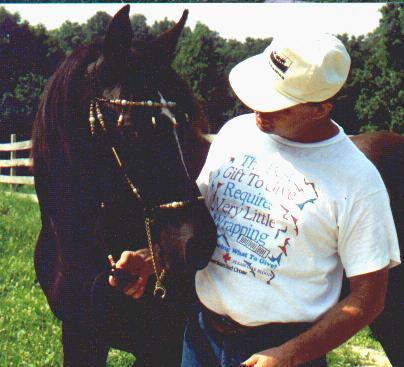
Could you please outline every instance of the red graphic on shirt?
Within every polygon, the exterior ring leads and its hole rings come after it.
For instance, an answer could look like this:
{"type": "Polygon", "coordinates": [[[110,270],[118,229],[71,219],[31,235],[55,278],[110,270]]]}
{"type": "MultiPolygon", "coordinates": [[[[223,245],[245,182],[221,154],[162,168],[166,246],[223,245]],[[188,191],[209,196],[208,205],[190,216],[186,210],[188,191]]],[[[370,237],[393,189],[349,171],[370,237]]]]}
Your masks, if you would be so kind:
{"type": "Polygon", "coordinates": [[[286,238],[284,241],[283,245],[282,246],[278,246],[282,251],[285,256],[287,256],[287,253],[286,246],[291,244],[289,244],[289,239],[291,238],[286,238]]]}
{"type": "Polygon", "coordinates": [[[228,261],[231,260],[231,257],[227,252],[222,256],[226,264],[227,264],[228,261]]]}

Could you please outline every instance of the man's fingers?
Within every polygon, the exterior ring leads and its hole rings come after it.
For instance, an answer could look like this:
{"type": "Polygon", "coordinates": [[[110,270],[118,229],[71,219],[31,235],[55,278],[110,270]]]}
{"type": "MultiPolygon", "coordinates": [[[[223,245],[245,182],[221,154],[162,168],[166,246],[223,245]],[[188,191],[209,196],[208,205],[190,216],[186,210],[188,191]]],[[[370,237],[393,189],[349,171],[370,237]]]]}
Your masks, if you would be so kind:
{"type": "Polygon", "coordinates": [[[117,286],[117,282],[115,277],[111,275],[110,275],[108,279],[109,285],[113,287],[116,287],[117,286]]]}
{"type": "Polygon", "coordinates": [[[146,249],[139,249],[141,250],[131,251],[125,251],[122,253],[120,258],[116,264],[117,269],[118,268],[125,268],[130,267],[132,272],[137,268],[142,268],[147,258],[148,250],[146,249]]]}
{"type": "Polygon", "coordinates": [[[145,289],[146,284],[146,280],[141,277],[140,277],[138,282],[136,284],[136,288],[135,292],[132,295],[133,298],[137,299],[143,296],[145,289]]]}
{"type": "Polygon", "coordinates": [[[124,286],[123,293],[136,299],[143,296],[148,278],[153,273],[153,269],[151,265],[150,256],[148,249],[142,249],[135,251],[124,251],[115,265],[115,271],[120,272],[125,271],[118,276],[111,274],[108,279],[109,284],[113,287],[119,287],[124,286]],[[129,279],[123,275],[129,275],[139,277],[135,281],[129,276],[129,279]]]}
{"type": "Polygon", "coordinates": [[[135,255],[136,257],[136,253],[132,251],[123,251],[119,259],[116,264],[116,267],[125,269],[128,265],[128,264],[135,255]]]}
{"type": "Polygon", "coordinates": [[[124,294],[130,297],[132,297],[136,290],[133,288],[128,288],[128,289],[124,291],[124,294]]]}
{"type": "Polygon", "coordinates": [[[255,365],[258,361],[258,356],[254,355],[252,356],[241,364],[240,367],[250,367],[255,366],[255,365]]]}
{"type": "Polygon", "coordinates": [[[140,286],[137,290],[132,296],[133,298],[138,299],[142,297],[144,293],[145,289],[145,286],[143,285],[141,286],[140,286]]]}
{"type": "MultiPolygon", "coordinates": [[[[144,287],[144,279],[141,277],[139,277],[136,282],[129,285],[123,289],[123,291],[126,295],[130,296],[134,296],[139,293],[139,288],[144,287]]],[[[142,295],[143,293],[143,292],[141,293],[142,295]]],[[[142,290],[144,291],[144,289],[142,290]]]]}

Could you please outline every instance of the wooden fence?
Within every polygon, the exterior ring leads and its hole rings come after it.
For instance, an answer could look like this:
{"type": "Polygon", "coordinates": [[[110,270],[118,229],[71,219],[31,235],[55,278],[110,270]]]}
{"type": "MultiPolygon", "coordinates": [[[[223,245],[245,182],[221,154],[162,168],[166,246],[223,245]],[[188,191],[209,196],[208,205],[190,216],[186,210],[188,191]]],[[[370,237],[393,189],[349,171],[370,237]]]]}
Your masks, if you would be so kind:
{"type": "MultiPolygon", "coordinates": [[[[17,141],[16,133],[11,135],[10,143],[0,144],[0,152],[9,152],[9,159],[0,159],[0,183],[6,184],[10,184],[10,192],[15,194],[16,189],[17,185],[34,185],[34,177],[30,176],[16,176],[16,167],[32,167],[32,158],[17,158],[17,151],[29,150],[32,146],[32,141],[30,140],[18,142],[17,141]],[[5,168],[9,170],[9,174],[7,175],[3,174],[5,168]]],[[[27,197],[37,202],[36,194],[26,194],[16,193],[20,196],[27,197]]]]}
{"type": "MultiPolygon", "coordinates": [[[[17,151],[28,150],[32,148],[32,140],[17,142],[16,134],[11,135],[10,143],[0,143],[0,154],[3,152],[9,152],[9,159],[0,159],[0,184],[10,184],[10,191],[6,193],[11,193],[37,201],[37,198],[35,194],[27,194],[17,193],[16,190],[17,185],[34,185],[34,177],[30,176],[16,176],[16,167],[32,167],[32,158],[17,158],[17,151]],[[2,174],[2,170],[4,173],[4,169],[9,169],[9,175],[2,174]]],[[[204,135],[209,141],[213,141],[214,134],[204,135]]]]}

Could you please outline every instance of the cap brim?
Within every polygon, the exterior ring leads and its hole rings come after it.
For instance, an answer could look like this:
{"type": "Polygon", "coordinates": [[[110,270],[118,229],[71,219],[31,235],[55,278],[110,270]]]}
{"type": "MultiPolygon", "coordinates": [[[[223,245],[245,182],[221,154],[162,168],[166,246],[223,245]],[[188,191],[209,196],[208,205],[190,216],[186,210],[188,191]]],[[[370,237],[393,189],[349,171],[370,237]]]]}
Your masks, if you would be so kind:
{"type": "Polygon", "coordinates": [[[230,84],[237,97],[248,107],[255,111],[264,112],[271,112],[289,108],[302,102],[288,98],[277,91],[275,86],[279,81],[279,77],[271,68],[264,54],[260,54],[249,58],[236,65],[231,71],[229,75],[230,84]]]}

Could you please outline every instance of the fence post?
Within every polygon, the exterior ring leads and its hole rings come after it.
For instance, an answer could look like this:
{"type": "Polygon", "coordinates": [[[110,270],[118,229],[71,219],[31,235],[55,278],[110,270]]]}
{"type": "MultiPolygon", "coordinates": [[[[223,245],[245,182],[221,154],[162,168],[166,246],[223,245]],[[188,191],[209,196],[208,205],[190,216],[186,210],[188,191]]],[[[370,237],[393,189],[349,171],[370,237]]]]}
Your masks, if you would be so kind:
{"type": "MultiPolygon", "coordinates": [[[[13,149],[10,153],[10,158],[11,160],[16,159],[16,151],[14,150],[13,152],[13,149]]],[[[10,170],[10,176],[15,176],[16,174],[16,169],[15,167],[11,167],[10,170]]],[[[10,142],[13,143],[14,143],[17,141],[16,134],[13,134],[12,133],[10,142]]],[[[16,185],[14,184],[10,184],[10,191],[13,192],[15,191],[16,187],[16,185]]]]}

